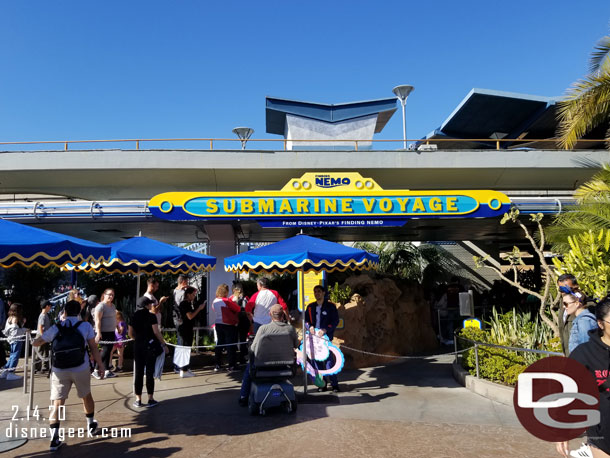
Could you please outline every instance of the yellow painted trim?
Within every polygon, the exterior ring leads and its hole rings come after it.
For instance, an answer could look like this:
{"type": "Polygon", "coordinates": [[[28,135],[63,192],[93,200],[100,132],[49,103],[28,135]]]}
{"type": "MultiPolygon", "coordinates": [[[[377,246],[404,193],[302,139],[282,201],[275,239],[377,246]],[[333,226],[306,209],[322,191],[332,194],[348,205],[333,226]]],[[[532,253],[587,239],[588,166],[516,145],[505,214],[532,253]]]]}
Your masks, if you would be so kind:
{"type": "Polygon", "coordinates": [[[281,273],[285,270],[294,270],[299,268],[308,263],[314,267],[303,270],[303,272],[317,271],[322,266],[326,272],[343,271],[350,269],[365,270],[376,269],[379,264],[368,260],[358,262],[352,259],[346,263],[340,260],[330,263],[323,261],[316,263],[308,259],[298,263],[291,261],[281,264],[276,261],[270,264],[266,264],[262,261],[252,264],[247,261],[229,266],[225,266],[225,271],[239,273],[247,272],[251,270],[264,270],[270,273],[281,273]]]}
{"type": "Polygon", "coordinates": [[[55,256],[50,256],[44,252],[38,252],[29,257],[23,257],[20,253],[14,252],[0,259],[0,266],[7,268],[12,266],[18,263],[27,266],[28,263],[42,267],[48,265],[62,266],[66,264],[76,262],[81,263],[85,262],[90,263],[98,263],[107,261],[105,257],[97,257],[91,256],[85,257],[81,255],[75,255],[73,256],[69,249],[64,251],[55,256]],[[35,259],[40,257],[47,260],[48,260],[50,264],[41,264],[38,262],[31,262],[35,259]],[[73,259],[62,263],[58,263],[57,260],[65,256],[69,256],[73,259]],[[10,265],[5,263],[10,260],[10,265]]]}
{"type": "Polygon", "coordinates": [[[129,273],[138,274],[138,269],[122,270],[114,266],[117,264],[126,267],[128,267],[134,264],[139,267],[144,267],[144,268],[152,266],[160,270],[167,270],[168,268],[178,272],[184,273],[196,271],[206,271],[206,272],[215,270],[216,265],[204,267],[200,267],[197,263],[185,264],[186,263],[173,264],[169,261],[159,264],[153,261],[142,263],[136,260],[133,260],[125,262],[117,259],[112,262],[94,263],[88,265],[84,268],[79,268],[79,266],[73,266],[67,267],[68,270],[74,270],[88,272],[102,272],[102,271],[110,273],[129,273]]]}

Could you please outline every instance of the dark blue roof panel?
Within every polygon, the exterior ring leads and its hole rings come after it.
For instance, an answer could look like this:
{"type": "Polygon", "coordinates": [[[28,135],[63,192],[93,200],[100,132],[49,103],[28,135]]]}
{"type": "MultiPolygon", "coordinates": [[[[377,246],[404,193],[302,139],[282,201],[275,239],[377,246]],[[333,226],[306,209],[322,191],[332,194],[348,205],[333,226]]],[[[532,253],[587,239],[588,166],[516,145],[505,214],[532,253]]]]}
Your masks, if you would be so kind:
{"type": "Polygon", "coordinates": [[[294,115],[331,123],[339,122],[375,114],[379,114],[375,131],[376,133],[380,132],[397,108],[397,98],[392,98],[337,104],[324,104],[269,97],[266,97],[266,131],[273,134],[284,135],[285,131],[285,120],[286,114],[294,115]]]}
{"type": "Polygon", "coordinates": [[[519,135],[556,103],[556,99],[545,97],[541,97],[505,92],[480,89],[473,89],[440,127],[440,131],[449,136],[465,138],[488,138],[495,133],[504,133],[513,138],[519,135]]]}

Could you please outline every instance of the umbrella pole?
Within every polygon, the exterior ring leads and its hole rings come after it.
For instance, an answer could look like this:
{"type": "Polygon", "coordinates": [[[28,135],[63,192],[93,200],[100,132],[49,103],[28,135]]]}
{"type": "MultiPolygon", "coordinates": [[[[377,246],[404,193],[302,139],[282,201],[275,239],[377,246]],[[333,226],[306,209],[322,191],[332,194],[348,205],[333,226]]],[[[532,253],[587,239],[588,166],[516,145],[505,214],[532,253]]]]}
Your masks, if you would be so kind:
{"type": "Polygon", "coordinates": [[[304,384],[304,394],[307,395],[308,382],[307,375],[307,358],[305,332],[305,308],[303,291],[304,285],[304,274],[302,270],[297,271],[298,295],[299,307],[302,312],[302,339],[303,351],[302,358],[303,362],[304,384]]]}
{"type": "Polygon", "coordinates": [[[140,267],[138,267],[137,276],[136,297],[135,295],[136,302],[138,298],[140,291],[140,279],[141,281],[140,275],[141,277],[140,267]]]}

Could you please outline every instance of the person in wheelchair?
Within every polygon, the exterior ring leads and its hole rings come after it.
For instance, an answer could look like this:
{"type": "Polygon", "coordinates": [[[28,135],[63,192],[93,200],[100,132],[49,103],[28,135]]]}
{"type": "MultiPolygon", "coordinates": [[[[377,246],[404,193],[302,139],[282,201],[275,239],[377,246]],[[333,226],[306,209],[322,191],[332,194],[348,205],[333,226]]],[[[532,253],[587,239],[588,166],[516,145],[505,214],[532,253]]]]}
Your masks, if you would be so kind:
{"type": "MultiPolygon", "coordinates": [[[[260,387],[269,390],[277,386],[273,381],[279,382],[284,381],[294,375],[296,369],[295,356],[295,351],[299,346],[299,341],[295,330],[288,322],[288,317],[280,304],[272,306],[269,313],[272,321],[260,327],[250,347],[250,357],[244,373],[240,394],[239,404],[243,406],[249,405],[249,400],[253,381],[260,381],[260,387]]],[[[291,402],[294,401],[294,392],[291,384],[287,381],[290,390],[289,397],[291,402]]],[[[251,399],[251,403],[257,401],[251,399]]]]}

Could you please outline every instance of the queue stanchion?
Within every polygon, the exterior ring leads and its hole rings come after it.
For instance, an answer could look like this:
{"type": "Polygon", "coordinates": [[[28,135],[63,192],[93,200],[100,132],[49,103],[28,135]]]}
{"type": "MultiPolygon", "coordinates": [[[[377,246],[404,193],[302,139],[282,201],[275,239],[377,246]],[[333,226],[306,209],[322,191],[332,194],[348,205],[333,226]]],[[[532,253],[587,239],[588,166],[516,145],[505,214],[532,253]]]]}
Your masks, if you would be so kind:
{"type": "Polygon", "coordinates": [[[30,349],[30,330],[26,329],[25,338],[25,344],[24,367],[24,371],[23,380],[24,378],[23,387],[23,394],[27,394],[28,372],[29,355],[30,349]]]}
{"type": "MultiPolygon", "coordinates": [[[[30,380],[28,408],[28,411],[32,409],[33,405],[34,390],[35,376],[34,378],[35,360],[36,354],[35,347],[31,344],[31,352],[32,350],[30,369],[30,380]]],[[[43,362],[41,360],[41,370],[43,366],[43,362]]],[[[25,373],[24,376],[25,379],[25,373]]]]}
{"type": "Polygon", "coordinates": [[[437,308],[437,317],[439,341],[441,342],[441,346],[442,345],[443,337],[442,333],[441,318],[441,313],[440,309],[437,308]]]}

